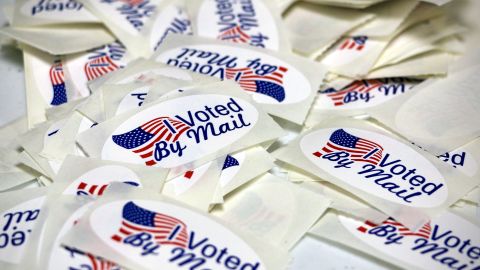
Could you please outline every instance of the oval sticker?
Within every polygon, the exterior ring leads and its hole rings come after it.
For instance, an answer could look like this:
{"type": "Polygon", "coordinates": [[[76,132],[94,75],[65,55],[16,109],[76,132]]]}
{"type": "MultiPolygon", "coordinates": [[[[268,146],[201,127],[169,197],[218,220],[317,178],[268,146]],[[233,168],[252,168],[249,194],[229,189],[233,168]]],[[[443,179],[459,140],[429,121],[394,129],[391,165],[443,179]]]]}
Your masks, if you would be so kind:
{"type": "Polygon", "coordinates": [[[48,1],[30,0],[26,0],[20,9],[21,13],[27,16],[35,18],[47,19],[49,21],[53,20],[59,23],[64,21],[69,22],[98,22],[98,19],[85,9],[80,2],[70,0],[48,1]]]}
{"type": "Polygon", "coordinates": [[[31,233],[35,226],[38,217],[40,213],[40,209],[45,199],[45,195],[37,198],[21,203],[5,211],[0,214],[0,226],[1,230],[0,247],[0,261],[16,264],[20,263],[31,233]]]}
{"type": "Polygon", "coordinates": [[[148,268],[176,269],[181,266],[186,267],[204,269],[218,269],[222,268],[229,269],[234,260],[239,269],[266,269],[259,257],[251,247],[242,239],[221,224],[205,216],[192,211],[169,203],[146,200],[122,200],[108,203],[98,208],[91,213],[89,220],[90,226],[101,240],[119,253],[148,268]]]}
{"type": "Polygon", "coordinates": [[[85,173],[73,181],[63,192],[64,195],[76,195],[97,196],[101,196],[111,182],[121,182],[135,186],[141,186],[140,178],[131,170],[128,168],[117,165],[107,165],[93,169],[85,173]]]}
{"type": "Polygon", "coordinates": [[[351,128],[327,128],[315,131],[303,137],[300,143],[300,148],[304,155],[318,167],[349,185],[380,198],[397,203],[414,207],[434,207],[442,204],[448,198],[448,191],[443,177],[433,164],[424,157],[406,145],[384,135],[366,130],[351,128]]]}
{"type": "Polygon", "coordinates": [[[411,231],[399,223],[391,219],[386,220],[381,224],[375,224],[369,221],[363,222],[348,217],[340,216],[338,218],[341,224],[352,234],[366,244],[370,246],[380,253],[394,258],[408,265],[403,266],[408,269],[413,265],[418,268],[429,270],[430,269],[474,269],[478,264],[480,245],[480,239],[479,228],[473,224],[462,218],[446,211],[445,213],[426,224],[417,232],[411,231]]]}
{"type": "Polygon", "coordinates": [[[248,44],[257,47],[278,50],[280,43],[276,22],[270,11],[262,1],[238,1],[226,0],[220,1],[204,0],[198,12],[196,23],[198,35],[238,43],[248,44]]]}
{"type": "Polygon", "coordinates": [[[272,104],[288,104],[300,102],[308,98],[312,91],[312,87],[310,83],[304,75],[291,65],[273,56],[253,50],[225,45],[216,45],[206,44],[204,45],[198,45],[184,46],[168,50],[157,56],[156,60],[170,65],[224,80],[227,79],[236,81],[244,90],[253,95],[253,99],[259,103],[272,104]]]}
{"type": "Polygon", "coordinates": [[[148,108],[136,114],[117,127],[104,145],[102,151],[102,159],[113,160],[169,168],[180,166],[205,156],[231,144],[243,137],[255,126],[259,114],[256,108],[248,102],[240,98],[223,95],[209,94],[187,96],[171,99],[148,108]]]}
{"type": "Polygon", "coordinates": [[[377,79],[357,81],[352,83],[340,90],[335,92],[321,93],[315,106],[320,109],[356,109],[367,108],[375,106],[385,102],[410,90],[420,82],[418,81],[413,81],[399,78],[401,79],[383,80],[377,79]]]}

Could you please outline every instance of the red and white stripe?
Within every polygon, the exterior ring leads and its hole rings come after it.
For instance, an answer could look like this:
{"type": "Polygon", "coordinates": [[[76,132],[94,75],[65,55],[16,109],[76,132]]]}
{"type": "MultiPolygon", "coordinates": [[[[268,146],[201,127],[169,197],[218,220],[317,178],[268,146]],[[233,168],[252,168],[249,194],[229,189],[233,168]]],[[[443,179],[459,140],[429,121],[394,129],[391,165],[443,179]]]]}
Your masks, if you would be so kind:
{"type": "Polygon", "coordinates": [[[344,105],[344,99],[347,94],[351,92],[367,93],[378,87],[382,85],[381,81],[375,80],[369,80],[365,81],[356,81],[347,86],[338,92],[326,94],[331,99],[334,104],[334,106],[339,106],[344,105]]]}
{"type": "Polygon", "coordinates": [[[62,60],[56,60],[51,67],[49,72],[50,80],[52,84],[52,85],[56,85],[64,83],[64,74],[63,67],[61,61],[62,60]]]}
{"type": "Polygon", "coordinates": [[[181,121],[173,119],[169,117],[158,117],[142,125],[141,127],[144,131],[156,135],[148,141],[148,143],[141,146],[132,151],[140,156],[145,162],[147,166],[151,166],[157,164],[153,154],[155,149],[155,144],[162,140],[170,142],[176,142],[180,137],[183,133],[190,129],[190,126],[181,121]],[[170,125],[164,124],[166,120],[170,125]],[[169,125],[175,129],[172,131],[169,125]]]}
{"type": "Polygon", "coordinates": [[[360,44],[356,42],[353,38],[348,38],[340,45],[339,50],[354,50],[361,51],[365,46],[364,44],[360,44]]]}
{"type": "Polygon", "coordinates": [[[357,230],[363,233],[365,233],[371,229],[372,229],[376,227],[384,225],[390,225],[395,227],[401,236],[414,236],[421,237],[427,239],[431,238],[430,237],[431,231],[431,226],[429,222],[425,224],[416,232],[411,231],[400,223],[390,218],[383,222],[379,225],[367,220],[367,221],[364,222],[364,225],[358,227],[357,230]]]}
{"type": "Polygon", "coordinates": [[[155,227],[144,226],[132,223],[124,219],[122,220],[122,224],[120,228],[118,233],[112,236],[111,239],[117,242],[121,242],[125,238],[133,234],[144,232],[152,234],[155,240],[155,242],[161,245],[173,245],[181,247],[186,249],[188,242],[188,233],[185,224],[181,221],[173,217],[158,213],[156,213],[154,219],[155,227]],[[181,226],[181,230],[175,230],[177,226],[181,226]],[[175,236],[170,234],[175,233],[175,236]]]}
{"type": "Polygon", "coordinates": [[[222,32],[217,38],[217,39],[224,40],[228,40],[237,43],[248,43],[251,39],[251,37],[241,29],[241,27],[237,25],[222,32]]]}
{"type": "Polygon", "coordinates": [[[350,153],[350,159],[354,161],[358,161],[371,163],[377,165],[380,161],[382,157],[383,147],[376,143],[365,139],[360,139],[356,144],[355,148],[351,148],[338,145],[330,141],[327,142],[326,146],[323,147],[321,151],[314,152],[313,155],[319,157],[323,155],[328,153],[342,151],[350,153]],[[379,149],[375,153],[370,156],[366,158],[364,157],[375,149],[379,149]]]}
{"type": "Polygon", "coordinates": [[[88,193],[93,196],[101,196],[104,192],[105,190],[108,186],[108,184],[100,185],[90,185],[84,182],[80,182],[78,186],[77,187],[77,194],[79,191],[83,191],[88,193]]]}
{"type": "Polygon", "coordinates": [[[118,269],[118,267],[116,264],[103,259],[97,258],[91,254],[90,253],[86,253],[86,255],[89,259],[91,263],[92,270],[109,270],[118,269]]]}
{"type": "Polygon", "coordinates": [[[257,90],[255,81],[260,80],[273,82],[282,85],[283,81],[284,74],[289,70],[286,68],[281,66],[275,71],[270,74],[262,76],[255,74],[253,70],[247,67],[243,68],[227,68],[225,73],[226,79],[233,80],[237,81],[244,90],[249,91],[255,92],[257,90]]]}
{"type": "Polygon", "coordinates": [[[119,67],[110,57],[105,55],[105,56],[98,57],[86,63],[84,67],[84,71],[87,77],[88,81],[89,81],[102,76],[106,74],[116,70],[120,68],[119,67]]]}

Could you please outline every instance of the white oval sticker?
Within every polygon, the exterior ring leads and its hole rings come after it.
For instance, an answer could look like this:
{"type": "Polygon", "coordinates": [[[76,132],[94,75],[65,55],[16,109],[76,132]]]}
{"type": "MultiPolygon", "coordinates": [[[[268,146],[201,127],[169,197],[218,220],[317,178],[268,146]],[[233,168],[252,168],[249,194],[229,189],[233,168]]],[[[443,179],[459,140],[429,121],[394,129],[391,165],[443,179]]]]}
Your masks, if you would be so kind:
{"type": "Polygon", "coordinates": [[[236,81],[245,91],[253,94],[253,99],[259,103],[272,104],[288,104],[300,102],[308,98],[312,90],[312,86],[304,75],[291,65],[277,58],[258,51],[224,45],[199,45],[183,46],[165,51],[155,59],[169,65],[218,78],[222,80],[227,79],[236,81]]]}
{"type": "Polygon", "coordinates": [[[65,66],[68,76],[71,80],[69,81],[79,93],[83,97],[88,96],[90,93],[86,83],[103,76],[109,73],[124,67],[130,60],[130,56],[124,46],[120,42],[116,41],[101,47],[90,50],[86,53],[79,54],[70,56],[66,56],[67,61],[65,66]]]}
{"type": "Polygon", "coordinates": [[[48,1],[36,0],[29,0],[24,2],[24,3],[20,10],[22,14],[36,18],[51,20],[57,21],[59,23],[64,22],[96,22],[99,20],[95,17],[83,7],[83,4],[77,1],[67,0],[48,1]]]}
{"type": "Polygon", "coordinates": [[[397,203],[414,207],[434,207],[442,204],[448,198],[448,189],[442,176],[433,164],[424,157],[406,145],[379,133],[353,128],[328,128],[315,131],[302,138],[300,145],[303,154],[318,167],[349,185],[371,194],[377,197],[397,203]]]}
{"type": "Polygon", "coordinates": [[[270,11],[262,1],[240,1],[224,0],[220,1],[208,0],[204,0],[197,15],[196,25],[199,36],[209,37],[239,43],[249,44],[256,47],[278,50],[280,44],[278,31],[276,22],[270,11]]]}
{"type": "Polygon", "coordinates": [[[23,255],[31,233],[35,226],[38,217],[40,213],[40,209],[46,196],[42,196],[19,204],[6,211],[2,212],[0,215],[0,227],[1,231],[0,244],[0,261],[2,261],[17,264],[21,261],[23,255]]]}
{"type": "Polygon", "coordinates": [[[132,116],[116,129],[105,143],[102,150],[102,159],[113,160],[169,168],[180,166],[205,156],[231,144],[247,134],[256,124],[258,117],[258,111],[252,104],[240,98],[213,94],[205,94],[180,97],[163,102],[148,108],[132,116]]]}
{"type": "Polygon", "coordinates": [[[188,268],[210,269],[231,268],[232,265],[236,265],[237,269],[266,269],[259,257],[247,243],[224,226],[209,218],[187,209],[169,203],[145,200],[137,200],[131,201],[124,200],[107,203],[92,212],[89,221],[90,226],[101,240],[119,253],[148,268],[177,269],[181,266],[188,268]]]}
{"type": "Polygon", "coordinates": [[[321,93],[315,105],[320,109],[356,109],[367,108],[375,106],[385,102],[410,90],[420,82],[418,81],[413,81],[400,78],[399,79],[381,80],[380,79],[356,81],[350,84],[339,91],[327,93],[321,93]]]}
{"type": "Polygon", "coordinates": [[[447,270],[456,269],[474,269],[478,267],[480,250],[480,239],[479,228],[473,224],[462,218],[446,211],[445,213],[426,224],[418,232],[413,232],[394,220],[389,219],[380,224],[375,224],[369,221],[363,222],[347,217],[339,216],[340,223],[354,236],[373,248],[381,254],[392,257],[407,264],[403,267],[407,269],[413,266],[426,270],[435,269],[443,269],[447,270]]]}
{"type": "Polygon", "coordinates": [[[101,196],[111,182],[121,182],[135,186],[141,186],[140,178],[130,169],[119,165],[106,165],[91,170],[85,173],[73,181],[71,183],[63,192],[64,195],[76,195],[97,196],[101,196]]]}

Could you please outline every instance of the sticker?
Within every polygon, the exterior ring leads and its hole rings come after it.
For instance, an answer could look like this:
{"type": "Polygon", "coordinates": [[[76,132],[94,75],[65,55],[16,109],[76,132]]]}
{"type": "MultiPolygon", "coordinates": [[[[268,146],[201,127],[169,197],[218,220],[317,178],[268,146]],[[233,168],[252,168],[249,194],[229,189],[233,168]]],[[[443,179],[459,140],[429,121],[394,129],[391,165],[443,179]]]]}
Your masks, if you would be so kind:
{"type": "Polygon", "coordinates": [[[120,19],[115,20],[115,25],[131,35],[136,35],[143,27],[146,23],[148,19],[155,11],[156,5],[149,0],[101,0],[103,1],[95,0],[89,0],[88,3],[92,5],[93,9],[100,11],[105,14],[110,14],[109,16],[119,17],[120,19]]]}
{"type": "Polygon", "coordinates": [[[116,160],[130,163],[143,164],[150,166],[154,165],[166,168],[176,167],[190,162],[230,145],[244,136],[254,127],[258,119],[259,113],[253,105],[241,98],[212,94],[186,96],[173,99],[152,106],[136,114],[117,127],[102,148],[101,159],[116,160]],[[188,107],[184,104],[188,104],[189,109],[181,109],[188,107]]]}
{"type": "Polygon", "coordinates": [[[395,97],[405,93],[415,87],[420,81],[403,78],[394,78],[390,79],[377,79],[356,81],[337,91],[334,89],[328,90],[320,94],[319,98],[315,106],[322,109],[359,109],[372,107],[385,102],[395,97]]]}
{"type": "Polygon", "coordinates": [[[52,20],[52,23],[56,21],[61,22],[65,21],[68,22],[91,22],[98,21],[94,16],[87,11],[81,3],[75,0],[26,0],[20,8],[20,13],[28,17],[44,19],[48,21],[52,20]]]}
{"type": "Polygon", "coordinates": [[[20,263],[30,234],[31,234],[36,222],[35,222],[39,215],[41,206],[45,198],[46,197],[42,196],[22,203],[8,210],[1,213],[0,218],[0,226],[1,230],[0,237],[0,260],[14,264],[20,263]]]}
{"type": "Polygon", "coordinates": [[[113,270],[120,270],[120,268],[113,263],[106,261],[88,253],[83,252],[77,249],[61,245],[61,239],[75,224],[88,209],[92,203],[88,203],[78,209],[69,217],[60,230],[54,242],[48,265],[48,269],[90,269],[113,270]]]}
{"type": "MultiPolygon", "coordinates": [[[[323,59],[322,62],[327,65],[339,66],[344,65],[350,63],[354,59],[366,54],[371,50],[370,45],[371,42],[367,36],[356,36],[345,38],[336,48],[323,59]]],[[[376,48],[373,45],[372,48],[376,48]]]]}
{"type": "Polygon", "coordinates": [[[350,185],[377,197],[397,203],[414,207],[434,207],[443,204],[448,196],[448,189],[442,176],[433,164],[424,157],[406,145],[379,133],[353,128],[329,128],[318,130],[306,135],[300,142],[300,147],[304,155],[319,168],[350,185]]]}
{"type": "Polygon", "coordinates": [[[278,50],[280,43],[276,22],[270,11],[262,1],[243,1],[223,0],[219,1],[209,0],[204,0],[198,12],[196,24],[198,35],[238,43],[248,44],[257,47],[278,50]]]}
{"type": "Polygon", "coordinates": [[[310,96],[312,86],[308,80],[304,75],[291,65],[277,58],[264,53],[244,48],[225,45],[206,45],[201,45],[183,46],[168,50],[158,55],[156,60],[170,65],[224,80],[225,79],[234,80],[247,92],[252,94],[255,101],[260,103],[269,104],[288,104],[300,102],[306,99],[310,96]]]}
{"type": "Polygon", "coordinates": [[[120,42],[117,41],[92,50],[88,52],[72,58],[67,58],[67,67],[69,76],[76,89],[80,89],[84,95],[88,95],[89,91],[86,87],[86,83],[114,71],[124,67],[127,63],[128,57],[129,57],[125,48],[120,42]]]}
{"type": "Polygon", "coordinates": [[[122,98],[114,115],[118,115],[128,111],[135,108],[142,106],[145,99],[150,89],[146,88],[140,88],[134,90],[130,92],[124,97],[122,98]]]}
{"type": "Polygon", "coordinates": [[[89,219],[90,226],[101,240],[117,252],[148,268],[161,268],[176,269],[182,267],[186,269],[208,269],[231,268],[234,264],[237,269],[266,269],[259,257],[250,246],[224,226],[209,218],[187,209],[163,202],[143,200],[128,201],[124,200],[107,203],[99,207],[92,212],[89,219]]]}
{"type": "Polygon", "coordinates": [[[457,149],[450,152],[447,152],[437,157],[443,161],[448,163],[459,170],[464,174],[468,176],[473,177],[477,173],[478,169],[478,165],[473,154],[467,151],[462,150],[462,146],[460,149],[457,149]]]}
{"type": "Polygon", "coordinates": [[[232,181],[236,174],[239,172],[242,165],[245,159],[246,155],[244,151],[243,151],[233,155],[227,155],[223,165],[222,170],[219,181],[220,185],[222,188],[232,181]]]}
{"type": "Polygon", "coordinates": [[[62,194],[67,195],[90,196],[101,196],[104,192],[110,183],[115,182],[123,182],[123,183],[141,187],[141,183],[139,177],[131,170],[125,167],[114,165],[109,165],[105,166],[99,167],[85,173],[73,181],[65,190],[62,194]]]}
{"type": "Polygon", "coordinates": [[[161,14],[157,16],[152,28],[155,31],[151,31],[150,40],[152,51],[156,51],[160,45],[169,34],[182,34],[189,35],[193,34],[190,20],[187,14],[184,9],[173,4],[162,9],[161,14]]]}
{"type": "Polygon", "coordinates": [[[57,106],[67,102],[67,92],[65,84],[65,77],[62,60],[56,57],[48,59],[52,62],[47,62],[40,58],[35,57],[31,57],[32,66],[35,67],[35,72],[32,72],[35,82],[38,87],[40,94],[43,98],[45,102],[51,106],[57,106]]]}
{"type": "Polygon", "coordinates": [[[341,224],[352,234],[358,239],[376,250],[381,254],[385,254],[407,264],[402,266],[406,268],[410,268],[408,265],[423,269],[479,269],[480,239],[479,228],[473,224],[462,218],[446,211],[445,213],[425,224],[421,229],[416,232],[412,232],[401,224],[392,219],[388,219],[381,224],[377,224],[367,221],[364,223],[348,217],[338,216],[341,224]]]}

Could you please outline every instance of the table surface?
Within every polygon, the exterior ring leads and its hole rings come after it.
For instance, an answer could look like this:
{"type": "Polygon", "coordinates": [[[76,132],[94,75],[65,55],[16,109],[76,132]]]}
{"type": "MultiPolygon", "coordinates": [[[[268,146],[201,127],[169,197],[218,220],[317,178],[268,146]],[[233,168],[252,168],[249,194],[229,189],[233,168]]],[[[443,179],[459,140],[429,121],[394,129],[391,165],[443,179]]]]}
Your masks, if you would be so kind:
{"type": "MultiPolygon", "coordinates": [[[[305,236],[295,247],[291,252],[293,259],[289,269],[315,270],[318,269],[361,269],[372,270],[389,269],[392,268],[373,258],[363,256],[356,252],[329,242],[310,236],[305,236]]],[[[25,88],[22,53],[7,39],[0,37],[0,72],[1,76],[0,91],[0,127],[26,114],[25,88]]],[[[6,21],[5,16],[0,11],[0,25],[5,25],[6,21]]],[[[12,2],[9,0],[1,3],[12,2]]]]}

